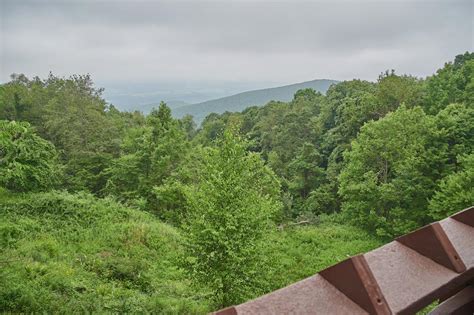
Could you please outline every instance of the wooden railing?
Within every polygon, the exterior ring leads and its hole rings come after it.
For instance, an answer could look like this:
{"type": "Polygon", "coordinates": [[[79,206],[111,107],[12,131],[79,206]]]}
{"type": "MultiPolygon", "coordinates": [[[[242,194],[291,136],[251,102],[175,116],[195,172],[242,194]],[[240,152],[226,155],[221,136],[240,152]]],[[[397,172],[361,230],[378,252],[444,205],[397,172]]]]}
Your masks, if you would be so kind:
{"type": "Polygon", "coordinates": [[[413,314],[436,301],[441,303],[433,310],[431,314],[474,314],[474,206],[441,221],[436,222],[401,237],[392,242],[365,254],[352,257],[322,271],[315,275],[251,301],[215,312],[220,315],[247,314],[413,314]]]}

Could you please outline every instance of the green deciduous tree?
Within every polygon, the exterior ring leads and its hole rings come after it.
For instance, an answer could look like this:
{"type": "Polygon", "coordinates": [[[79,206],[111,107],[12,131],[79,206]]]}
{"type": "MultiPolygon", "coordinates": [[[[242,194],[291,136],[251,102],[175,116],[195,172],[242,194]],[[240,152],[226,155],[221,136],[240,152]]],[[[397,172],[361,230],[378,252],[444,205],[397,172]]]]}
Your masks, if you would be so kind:
{"type": "Polygon", "coordinates": [[[188,140],[192,140],[196,134],[197,130],[197,126],[193,119],[193,116],[188,114],[179,120],[179,122],[182,128],[185,132],[187,134],[188,140]]]}
{"type": "Polygon", "coordinates": [[[157,210],[158,216],[168,223],[178,226],[182,225],[187,220],[188,200],[186,197],[188,190],[200,184],[201,173],[204,169],[204,158],[208,155],[207,151],[212,150],[210,147],[195,146],[193,150],[189,150],[183,157],[179,166],[169,177],[165,179],[163,185],[155,186],[153,190],[154,197],[153,202],[153,207],[157,210]]]}
{"type": "Polygon", "coordinates": [[[340,176],[340,187],[339,192],[343,200],[343,211],[356,222],[384,236],[391,236],[403,234],[429,221],[427,210],[427,203],[434,191],[439,176],[438,172],[439,164],[443,163],[443,150],[434,146],[436,135],[433,119],[425,114],[421,108],[417,107],[410,109],[402,107],[380,120],[368,123],[364,126],[356,140],[352,142],[352,149],[345,154],[345,165],[340,176]]]}
{"type": "Polygon", "coordinates": [[[439,133],[439,144],[446,146],[445,159],[446,163],[444,168],[440,164],[439,169],[443,176],[451,173],[457,171],[459,166],[458,157],[461,156],[472,153],[474,149],[474,108],[472,105],[464,104],[450,104],[435,116],[435,123],[439,133]]]}
{"type": "Polygon", "coordinates": [[[457,172],[451,174],[442,180],[436,192],[429,202],[429,213],[434,220],[440,220],[463,209],[474,205],[474,153],[460,158],[462,168],[457,172]]]}
{"type": "Polygon", "coordinates": [[[123,142],[122,149],[122,154],[119,158],[112,161],[111,166],[107,169],[108,179],[106,189],[108,193],[112,194],[124,201],[142,198],[146,201],[147,209],[151,211],[160,210],[155,207],[153,188],[162,185],[165,181],[179,165],[184,158],[188,147],[187,137],[179,122],[171,117],[171,111],[166,104],[162,102],[158,110],[153,110],[147,118],[145,126],[131,129],[123,142]]]}
{"type": "Polygon", "coordinates": [[[53,187],[58,183],[61,173],[61,168],[57,159],[57,153],[53,144],[41,138],[35,134],[29,123],[0,120],[0,185],[10,190],[19,192],[45,190],[53,187]]]}
{"type": "Polygon", "coordinates": [[[44,113],[42,117],[44,121],[46,138],[55,144],[62,153],[61,157],[65,164],[65,185],[72,190],[87,190],[99,194],[105,185],[106,179],[103,172],[113,158],[118,157],[121,133],[121,128],[108,113],[109,109],[105,101],[101,97],[102,89],[96,89],[90,76],[73,76],[67,80],[50,76],[46,82],[46,89],[51,91],[52,96],[44,107],[44,113]]]}
{"type": "Polygon", "coordinates": [[[438,70],[435,75],[427,78],[426,97],[424,107],[427,113],[433,114],[437,113],[451,103],[464,103],[474,105],[474,53],[467,52],[464,54],[456,56],[454,62],[447,62],[443,68],[438,70]]]}
{"type": "Polygon", "coordinates": [[[376,93],[375,94],[380,105],[380,110],[386,112],[396,110],[401,104],[405,104],[408,107],[412,107],[420,105],[424,96],[423,81],[408,75],[397,75],[394,70],[388,71],[388,70],[379,76],[376,93]]]}
{"type": "Polygon", "coordinates": [[[320,154],[312,144],[306,143],[301,148],[300,152],[288,166],[290,175],[289,184],[289,191],[294,195],[295,208],[302,211],[318,212],[314,208],[315,204],[305,204],[305,201],[308,197],[312,189],[321,185],[325,178],[324,168],[320,167],[322,158],[320,154]]]}
{"type": "Polygon", "coordinates": [[[102,171],[109,165],[111,159],[118,156],[121,139],[127,123],[134,120],[127,114],[122,114],[112,106],[107,104],[101,96],[102,90],[95,87],[89,75],[75,75],[68,78],[60,78],[50,74],[48,78],[44,80],[37,78],[29,79],[23,75],[12,75],[12,81],[1,86],[0,95],[0,119],[27,121],[32,125],[41,137],[52,142],[58,150],[60,158],[65,167],[65,173],[63,187],[73,190],[88,190],[100,195],[106,181],[102,171]]]}
{"type": "Polygon", "coordinates": [[[209,150],[204,158],[204,168],[199,176],[199,184],[189,191],[186,196],[189,209],[188,221],[184,228],[187,239],[185,265],[196,284],[203,285],[211,290],[214,301],[219,307],[241,302],[259,290],[257,279],[262,270],[260,265],[259,246],[270,226],[272,217],[279,209],[279,186],[278,181],[272,171],[264,165],[258,154],[247,153],[245,144],[230,131],[226,131],[215,149],[209,150]]]}

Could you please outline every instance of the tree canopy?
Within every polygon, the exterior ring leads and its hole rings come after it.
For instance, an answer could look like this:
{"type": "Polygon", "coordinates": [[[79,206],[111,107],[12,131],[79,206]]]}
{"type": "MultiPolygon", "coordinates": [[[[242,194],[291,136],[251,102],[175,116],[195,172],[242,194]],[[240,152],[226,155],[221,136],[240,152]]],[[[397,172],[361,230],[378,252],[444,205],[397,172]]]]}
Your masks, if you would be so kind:
{"type": "Polygon", "coordinates": [[[0,120],[0,185],[10,190],[19,192],[45,190],[50,189],[56,186],[60,179],[62,169],[58,161],[58,155],[54,145],[38,136],[28,122],[20,122],[0,120]]]}

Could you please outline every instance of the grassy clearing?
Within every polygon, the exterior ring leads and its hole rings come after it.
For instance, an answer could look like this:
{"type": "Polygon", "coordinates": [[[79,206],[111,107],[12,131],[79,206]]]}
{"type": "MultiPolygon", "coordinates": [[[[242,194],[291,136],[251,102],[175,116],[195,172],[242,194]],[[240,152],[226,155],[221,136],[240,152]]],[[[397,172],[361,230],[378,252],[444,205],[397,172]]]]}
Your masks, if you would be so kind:
{"type": "Polygon", "coordinates": [[[175,229],[156,220],[152,215],[123,207],[109,200],[98,200],[87,194],[72,195],[64,193],[53,192],[49,193],[8,197],[3,192],[0,219],[1,265],[0,278],[0,309],[17,312],[50,312],[91,311],[134,312],[157,311],[168,313],[203,313],[207,311],[207,304],[199,294],[192,291],[181,270],[176,267],[180,251],[180,235],[175,229]]]}
{"type": "Polygon", "coordinates": [[[271,274],[269,288],[273,290],[287,285],[312,275],[323,269],[348,258],[350,256],[369,251],[383,244],[365,232],[355,227],[341,224],[328,222],[316,226],[296,227],[277,232],[272,235],[265,250],[268,258],[268,266],[271,274]]]}
{"type": "MultiPolygon", "coordinates": [[[[27,194],[11,194],[0,190],[0,310],[15,312],[145,312],[199,314],[213,310],[205,291],[194,289],[182,270],[177,267],[182,253],[180,231],[160,221],[150,214],[134,209],[124,207],[111,200],[105,199],[100,200],[88,194],[70,194],[62,192],[27,194]]],[[[266,258],[263,265],[262,286],[269,292],[309,276],[326,267],[353,255],[380,246],[379,242],[357,228],[329,222],[317,226],[297,227],[276,231],[269,235],[262,252],[266,258]]],[[[265,292],[260,291],[253,293],[255,297],[265,292]]]]}

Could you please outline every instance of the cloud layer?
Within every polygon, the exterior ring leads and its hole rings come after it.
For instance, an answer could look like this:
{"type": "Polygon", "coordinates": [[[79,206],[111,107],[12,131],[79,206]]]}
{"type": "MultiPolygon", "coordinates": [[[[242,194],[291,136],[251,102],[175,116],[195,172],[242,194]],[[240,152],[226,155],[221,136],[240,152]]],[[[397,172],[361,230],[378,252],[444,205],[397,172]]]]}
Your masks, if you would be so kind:
{"type": "Polygon", "coordinates": [[[12,72],[44,76],[50,71],[60,75],[76,73],[91,73],[94,79],[100,82],[189,82],[195,86],[199,81],[208,86],[215,82],[291,83],[319,78],[342,79],[360,78],[374,80],[381,71],[393,67],[399,72],[423,76],[428,75],[457,54],[473,48],[473,0],[432,1],[368,1],[364,2],[346,1],[317,2],[229,1],[223,2],[185,1],[163,2],[125,1],[43,1],[1,0],[1,39],[0,80],[4,83],[12,72]]]}

